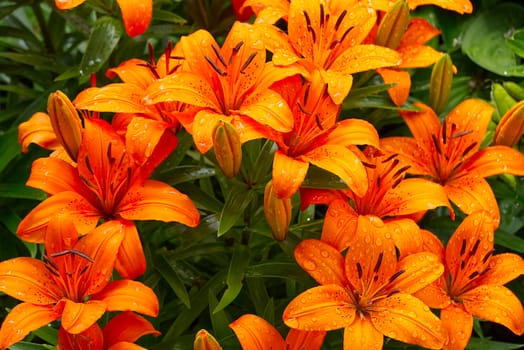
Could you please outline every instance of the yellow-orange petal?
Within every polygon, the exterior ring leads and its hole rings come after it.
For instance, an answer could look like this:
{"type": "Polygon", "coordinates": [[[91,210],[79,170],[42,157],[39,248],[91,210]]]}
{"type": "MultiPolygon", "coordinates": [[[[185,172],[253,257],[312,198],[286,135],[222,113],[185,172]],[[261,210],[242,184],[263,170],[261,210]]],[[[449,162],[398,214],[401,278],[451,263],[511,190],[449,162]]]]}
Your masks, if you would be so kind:
{"type": "Polygon", "coordinates": [[[85,331],[99,320],[106,311],[106,303],[94,300],[89,300],[84,303],[78,303],[64,298],[61,302],[64,306],[61,319],[61,325],[68,333],[77,334],[85,331]]]}
{"type": "Polygon", "coordinates": [[[55,4],[59,10],[66,10],[71,9],[85,2],[85,0],[55,0],[55,4]]]}
{"type": "Polygon", "coordinates": [[[204,329],[200,329],[197,333],[195,337],[195,340],[193,344],[193,349],[196,350],[222,350],[222,348],[216,339],[209,333],[204,329]]]}
{"type": "Polygon", "coordinates": [[[451,304],[451,299],[447,292],[447,287],[444,281],[444,277],[441,277],[432,283],[418,291],[413,294],[416,297],[421,300],[427,305],[432,308],[437,309],[442,309],[446,307],[451,304]]]}
{"type": "Polygon", "coordinates": [[[444,346],[444,350],[463,350],[469,342],[473,326],[473,316],[467,311],[466,311],[462,305],[452,304],[441,310],[441,318],[442,324],[448,335],[448,341],[444,346]]]}
{"type": "Polygon", "coordinates": [[[461,171],[473,174],[477,174],[482,177],[487,177],[504,173],[507,173],[520,176],[524,176],[524,154],[515,149],[505,146],[492,146],[483,149],[477,152],[467,160],[461,169],[461,171]]]}
{"type": "Polygon", "coordinates": [[[119,6],[121,11],[125,29],[128,35],[133,37],[144,33],[148,28],[152,18],[153,6],[153,0],[117,0],[119,6]]]}
{"type": "Polygon", "coordinates": [[[468,14],[473,11],[473,7],[470,0],[409,0],[410,9],[414,9],[419,6],[424,5],[433,4],[447,10],[451,10],[461,14],[467,13],[468,14]]]}
{"type": "Polygon", "coordinates": [[[329,95],[333,101],[337,105],[341,105],[345,99],[348,95],[352,86],[353,80],[352,75],[346,74],[331,70],[322,70],[320,71],[323,82],[327,85],[327,90],[329,95]]]}
{"type": "Polygon", "coordinates": [[[46,149],[53,150],[61,146],[57,139],[51,124],[49,116],[46,113],[38,112],[33,114],[29,120],[20,124],[18,128],[18,141],[22,148],[22,152],[26,153],[30,144],[34,143],[46,149]]]}
{"type": "Polygon", "coordinates": [[[308,169],[309,163],[289,157],[279,150],[275,152],[272,174],[273,189],[277,197],[282,198],[289,198],[296,192],[304,180],[308,169]]]}
{"type": "Polygon", "coordinates": [[[391,99],[396,106],[402,106],[406,102],[410,92],[411,85],[411,81],[410,74],[406,71],[394,69],[382,68],[377,70],[377,72],[382,78],[386,84],[397,84],[388,90],[388,93],[391,99]]]}
{"type": "Polygon", "coordinates": [[[267,90],[253,95],[245,100],[237,113],[248,116],[260,124],[268,126],[276,131],[287,132],[293,128],[293,115],[288,105],[280,95],[274,91],[270,90],[267,90]]]}
{"type": "Polygon", "coordinates": [[[134,187],[128,192],[119,205],[116,211],[121,217],[130,220],[157,220],[165,222],[178,222],[191,227],[195,227],[199,224],[200,218],[200,214],[189,197],[170,186],[162,182],[154,180],[148,180],[143,185],[134,187]]]}
{"type": "Polygon", "coordinates": [[[221,120],[226,118],[225,116],[219,113],[216,113],[206,109],[200,111],[195,115],[194,120],[192,126],[192,130],[193,138],[195,145],[200,152],[200,153],[204,154],[212,148],[213,144],[213,132],[217,123],[221,120]]]}
{"type": "Polygon", "coordinates": [[[380,350],[383,346],[383,334],[374,327],[370,319],[357,317],[352,324],[344,329],[344,335],[343,350],[380,350]]]}
{"type": "Polygon", "coordinates": [[[30,332],[38,329],[56,320],[60,317],[60,313],[56,312],[52,306],[42,305],[36,305],[29,303],[21,303],[12,308],[3,321],[0,331],[0,349],[6,349],[10,346],[24,339],[30,332]]]}
{"type": "Polygon", "coordinates": [[[330,204],[326,213],[321,236],[321,240],[329,244],[338,250],[341,251],[348,247],[355,235],[358,225],[358,215],[350,205],[346,199],[335,200],[330,204]]]}
{"type": "Polygon", "coordinates": [[[313,239],[308,239],[303,241],[295,248],[294,253],[297,263],[321,285],[336,284],[341,285],[345,285],[348,283],[344,271],[344,259],[340,252],[330,245],[319,240],[313,239]]]}
{"type": "Polygon", "coordinates": [[[503,285],[515,279],[521,275],[524,275],[524,259],[519,255],[511,253],[504,253],[502,254],[498,254],[490,257],[488,265],[489,270],[481,276],[477,283],[478,285],[483,284],[494,284],[503,285]]]}
{"type": "Polygon", "coordinates": [[[524,333],[524,312],[523,307],[518,297],[510,290],[504,286],[496,285],[482,285],[465,293],[461,296],[465,309],[474,316],[478,317],[482,319],[501,324],[508,328],[515,334],[520,335],[524,333]]]}
{"type": "Polygon", "coordinates": [[[235,334],[243,350],[268,350],[272,349],[277,350],[286,350],[286,345],[284,340],[278,331],[269,323],[262,318],[251,314],[245,314],[228,325],[235,334]]]}
{"type": "Polygon", "coordinates": [[[45,245],[46,255],[51,257],[55,254],[73,248],[77,242],[79,236],[72,220],[67,214],[58,214],[51,219],[46,232],[44,244],[45,245]]]}
{"type": "Polygon", "coordinates": [[[84,90],[77,95],[73,102],[77,109],[101,112],[141,113],[146,113],[150,111],[142,102],[142,98],[144,91],[142,87],[131,83],[114,83],[101,87],[91,87],[84,90]]]}
{"type": "Polygon", "coordinates": [[[123,232],[124,232],[122,241],[118,253],[115,264],[115,268],[123,279],[135,279],[143,274],[146,270],[146,261],[143,249],[137,229],[133,222],[121,220],[123,232]]]}
{"type": "Polygon", "coordinates": [[[363,196],[366,192],[368,187],[367,174],[366,170],[357,155],[344,146],[329,144],[325,144],[310,151],[300,157],[302,160],[307,161],[340,177],[357,196],[363,196]]]}
{"type": "Polygon", "coordinates": [[[75,192],[69,191],[65,191],[49,197],[38,205],[22,219],[17,229],[17,233],[21,239],[30,242],[39,243],[43,242],[46,228],[51,218],[58,213],[65,213],[73,219],[76,228],[81,235],[87,233],[95,227],[101,215],[98,210],[91,205],[85,198],[75,192]]]}
{"type": "Polygon", "coordinates": [[[330,284],[332,285],[323,285],[309,289],[299,295],[288,304],[283,314],[283,320],[285,324],[291,328],[308,331],[325,331],[343,328],[348,326],[352,323],[356,316],[356,310],[346,288],[338,285],[330,284]]]}
{"type": "Polygon", "coordinates": [[[399,261],[397,265],[397,270],[401,270],[405,271],[391,284],[391,288],[399,289],[401,293],[413,294],[439,278],[444,271],[444,267],[437,256],[431,253],[425,252],[421,252],[408,255],[399,261]]]}
{"type": "Polygon", "coordinates": [[[368,45],[359,45],[351,47],[338,56],[329,69],[344,74],[352,74],[384,67],[398,66],[401,62],[400,56],[396,51],[380,46],[366,44],[368,45]]]}
{"type": "Polygon", "coordinates": [[[139,282],[130,280],[117,280],[110,283],[99,293],[92,296],[92,300],[99,300],[105,302],[107,306],[107,311],[134,311],[146,315],[155,317],[158,315],[159,305],[157,297],[153,290],[147,286],[139,282]]]}
{"type": "Polygon", "coordinates": [[[70,164],[61,159],[49,157],[39,158],[33,161],[30,176],[26,184],[28,186],[40,189],[49,194],[53,195],[65,191],[72,191],[82,193],[82,182],[78,174],[78,170],[70,164]]]}
{"type": "Polygon", "coordinates": [[[323,343],[326,335],[326,331],[303,331],[295,329],[290,329],[286,338],[286,343],[287,347],[286,350],[320,350],[323,343]]]}
{"type": "Polygon", "coordinates": [[[422,301],[409,294],[398,293],[389,297],[376,301],[375,306],[381,311],[371,312],[371,320],[375,328],[388,337],[410,344],[418,345],[432,349],[440,349],[444,344],[446,340],[446,334],[439,320],[422,301]]]}
{"type": "Polygon", "coordinates": [[[17,299],[26,302],[39,305],[43,305],[56,303],[64,293],[55,282],[52,275],[41,260],[25,257],[18,257],[0,262],[0,291],[17,299]]]}
{"type": "Polygon", "coordinates": [[[423,246],[422,236],[420,232],[420,229],[414,221],[408,218],[395,218],[391,219],[385,219],[384,222],[387,228],[388,232],[390,232],[399,251],[399,259],[410,254],[421,252],[423,250],[422,246],[423,246]]]}
{"type": "Polygon", "coordinates": [[[406,31],[403,35],[399,45],[399,47],[403,47],[411,45],[422,45],[433,38],[439,35],[441,32],[430,23],[426,20],[422,18],[411,18],[408,27],[406,31]]]}
{"type": "Polygon", "coordinates": [[[135,84],[144,90],[153,82],[157,79],[152,72],[148,67],[148,62],[137,58],[133,58],[126,61],[122,62],[119,66],[111,68],[106,71],[106,75],[109,79],[113,79],[116,75],[125,83],[135,84]]]}
{"type": "Polygon", "coordinates": [[[497,202],[489,184],[482,177],[465,175],[447,182],[444,187],[450,201],[456,204],[459,209],[466,214],[470,214],[476,211],[483,210],[488,212],[494,220],[496,228],[498,226],[500,219],[500,214],[497,202]]]}
{"type": "Polygon", "coordinates": [[[130,311],[124,311],[112,318],[104,327],[103,331],[105,344],[109,347],[119,342],[134,342],[145,335],[151,334],[158,337],[161,333],[155,329],[151,324],[151,323],[144,318],[130,311]]]}
{"type": "Polygon", "coordinates": [[[217,73],[205,58],[206,56],[213,60],[217,57],[212,47],[219,48],[219,46],[213,36],[207,30],[197,30],[189,35],[181,37],[180,41],[178,45],[182,51],[184,59],[183,69],[187,71],[194,72],[204,79],[207,83],[217,79],[217,73]]]}
{"type": "Polygon", "coordinates": [[[373,125],[364,120],[356,119],[346,119],[337,123],[336,125],[328,135],[327,139],[327,143],[348,147],[352,145],[369,145],[379,149],[379,137],[377,132],[373,125]]]}
{"type": "Polygon", "coordinates": [[[408,46],[397,49],[402,59],[399,65],[400,68],[416,68],[427,67],[435,63],[442,57],[442,53],[436,50],[429,46],[420,46],[415,45],[411,46],[408,46]]]}
{"type": "Polygon", "coordinates": [[[441,127],[441,124],[438,117],[435,113],[430,107],[419,102],[415,103],[416,107],[420,108],[422,110],[417,112],[409,111],[403,111],[399,112],[402,117],[408,126],[412,134],[416,139],[427,140],[431,140],[432,135],[437,135],[441,127]]]}

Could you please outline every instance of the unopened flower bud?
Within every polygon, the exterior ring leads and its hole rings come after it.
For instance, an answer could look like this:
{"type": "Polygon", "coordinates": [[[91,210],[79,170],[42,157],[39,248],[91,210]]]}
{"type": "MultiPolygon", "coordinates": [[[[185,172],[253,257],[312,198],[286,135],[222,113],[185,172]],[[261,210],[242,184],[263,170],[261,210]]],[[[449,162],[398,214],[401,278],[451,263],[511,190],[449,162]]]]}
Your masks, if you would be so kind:
{"type": "Polygon", "coordinates": [[[517,143],[524,133],[524,100],[517,103],[504,114],[497,126],[494,137],[494,144],[499,145],[504,145],[512,147],[517,144],[517,143]]]}
{"type": "Polygon", "coordinates": [[[242,149],[239,135],[231,124],[221,121],[217,125],[214,132],[213,139],[215,155],[219,166],[226,177],[231,178],[235,176],[239,171],[242,159],[242,149]]]}
{"type": "Polygon", "coordinates": [[[59,142],[64,148],[72,160],[76,161],[82,137],[82,124],[76,109],[66,95],[60,91],[57,91],[49,95],[47,109],[53,129],[59,142]]]}
{"type": "Polygon", "coordinates": [[[403,0],[400,0],[393,4],[382,20],[379,26],[375,42],[378,45],[394,49],[396,49],[400,42],[408,26],[410,15],[409,7],[407,1],[403,0]]]}
{"type": "Polygon", "coordinates": [[[222,350],[222,347],[220,345],[212,335],[205,330],[203,329],[199,331],[198,331],[195,338],[194,345],[194,350],[222,350]]]}
{"type": "Polygon", "coordinates": [[[271,181],[266,184],[264,195],[264,211],[266,219],[271,229],[274,238],[278,241],[282,241],[286,238],[291,219],[292,206],[290,198],[283,198],[285,199],[278,198],[273,190],[272,181],[271,181]]]}
{"type": "Polygon", "coordinates": [[[452,84],[454,69],[450,56],[448,54],[444,54],[435,64],[433,68],[430,80],[429,95],[430,105],[435,112],[435,113],[440,114],[444,109],[447,104],[452,84]]]}

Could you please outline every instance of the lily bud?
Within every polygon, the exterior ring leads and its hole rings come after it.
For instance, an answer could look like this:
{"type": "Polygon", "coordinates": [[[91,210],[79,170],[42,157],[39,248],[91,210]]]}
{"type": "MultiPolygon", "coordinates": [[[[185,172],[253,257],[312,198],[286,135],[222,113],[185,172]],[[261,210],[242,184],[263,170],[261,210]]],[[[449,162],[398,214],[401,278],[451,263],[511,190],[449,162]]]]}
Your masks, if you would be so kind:
{"type": "Polygon", "coordinates": [[[444,109],[447,103],[451,89],[454,70],[450,56],[446,53],[437,61],[433,68],[430,80],[429,95],[430,105],[435,112],[435,113],[440,114],[444,109]]]}
{"type": "Polygon", "coordinates": [[[213,336],[205,330],[203,328],[202,330],[198,331],[195,338],[194,345],[194,350],[222,350],[222,348],[213,336]]]}
{"type": "Polygon", "coordinates": [[[501,84],[497,83],[493,83],[491,89],[491,97],[495,104],[496,109],[498,116],[494,118],[495,122],[499,122],[501,117],[507,113],[517,102],[501,84]]]}
{"type": "Polygon", "coordinates": [[[291,219],[291,215],[292,207],[290,198],[283,198],[285,199],[278,198],[273,190],[272,181],[271,181],[266,184],[264,195],[264,211],[266,219],[272,231],[273,237],[278,241],[282,241],[286,238],[291,219]]]}
{"type": "Polygon", "coordinates": [[[379,26],[375,42],[378,45],[394,49],[396,49],[400,42],[407,28],[410,17],[409,4],[404,0],[399,0],[390,8],[382,20],[379,26]]]}
{"type": "Polygon", "coordinates": [[[220,121],[215,128],[214,133],[213,140],[216,159],[224,175],[229,178],[235,177],[240,168],[242,157],[242,149],[239,135],[231,124],[221,121],[220,121]]]}
{"type": "Polygon", "coordinates": [[[78,152],[82,138],[82,123],[76,109],[66,95],[60,91],[56,91],[50,95],[48,99],[47,110],[50,117],[51,124],[57,139],[64,148],[72,160],[76,161],[78,152]]]}
{"type": "Polygon", "coordinates": [[[504,114],[497,126],[494,137],[494,144],[499,145],[504,145],[512,147],[517,144],[517,143],[524,133],[524,100],[517,103],[504,114]]]}

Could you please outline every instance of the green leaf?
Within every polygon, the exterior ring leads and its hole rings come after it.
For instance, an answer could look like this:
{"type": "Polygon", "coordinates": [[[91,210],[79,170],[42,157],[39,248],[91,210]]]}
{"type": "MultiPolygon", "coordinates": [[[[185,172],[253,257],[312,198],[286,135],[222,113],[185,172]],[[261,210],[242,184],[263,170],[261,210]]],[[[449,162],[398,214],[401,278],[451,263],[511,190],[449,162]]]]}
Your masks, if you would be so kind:
{"type": "Polygon", "coordinates": [[[37,68],[35,67],[53,72],[62,72],[63,67],[57,63],[55,59],[44,56],[41,54],[24,53],[4,52],[0,52],[0,57],[3,57],[15,62],[21,63],[37,68]]]}
{"type": "Polygon", "coordinates": [[[310,166],[307,173],[305,180],[301,186],[305,188],[326,189],[347,189],[347,185],[337,176],[323,169],[314,166],[310,166]]]}
{"type": "Polygon", "coordinates": [[[494,350],[503,350],[522,349],[524,346],[524,344],[506,343],[497,341],[489,340],[489,338],[480,338],[472,337],[469,342],[467,348],[469,350],[487,350],[485,349],[494,350]]]}
{"type": "Polygon", "coordinates": [[[288,262],[268,262],[249,266],[246,270],[246,278],[255,277],[293,279],[303,281],[308,279],[307,275],[296,263],[288,262]]]}
{"type": "Polygon", "coordinates": [[[19,342],[9,347],[10,350],[48,350],[55,349],[55,346],[42,344],[35,344],[28,342],[19,342]]]}
{"type": "Polygon", "coordinates": [[[506,43],[515,53],[517,55],[524,58],[524,29],[519,29],[521,30],[515,31],[511,37],[507,39],[506,43]]]}
{"type": "Polygon", "coordinates": [[[80,64],[79,74],[84,76],[94,72],[97,72],[108,59],[118,43],[123,32],[120,22],[113,18],[109,17],[104,17],[97,20],[88,41],[86,51],[80,64]]]}
{"type": "Polygon", "coordinates": [[[190,298],[187,291],[174,266],[170,262],[164,254],[160,254],[158,261],[155,265],[156,270],[159,272],[169,285],[178,298],[182,301],[187,308],[191,308],[190,298]]]}
{"type": "Polygon", "coordinates": [[[6,132],[0,131],[0,150],[1,148],[0,157],[0,174],[4,170],[8,163],[21,153],[21,148],[18,142],[18,128],[12,128],[6,132]]]}
{"type": "Polygon", "coordinates": [[[235,247],[229,268],[226,281],[227,285],[227,288],[217,306],[213,309],[213,313],[219,312],[232,302],[233,302],[240,292],[243,286],[244,273],[249,261],[249,254],[247,249],[244,245],[238,244],[235,247]]]}
{"type": "Polygon", "coordinates": [[[48,197],[43,191],[33,188],[25,186],[27,185],[16,183],[0,183],[0,197],[5,198],[30,199],[35,200],[42,201],[48,197]]]}
{"type": "Polygon", "coordinates": [[[519,64],[519,60],[505,38],[505,35],[513,28],[521,28],[524,24],[524,7],[513,3],[501,3],[480,13],[470,24],[466,29],[463,37],[462,46],[462,50],[470,59],[483,68],[500,75],[507,76],[524,76],[524,65],[519,64]]]}
{"type": "Polygon", "coordinates": [[[510,234],[504,231],[499,229],[495,235],[495,243],[506,248],[519,253],[524,254],[524,239],[521,238],[515,235],[510,234]]]}
{"type": "MultiPolygon", "coordinates": [[[[210,312],[210,317],[213,331],[213,335],[214,335],[216,339],[221,339],[232,335],[232,330],[227,326],[231,321],[224,310],[217,312],[210,312]]],[[[209,295],[209,311],[215,309],[218,304],[218,300],[214,294],[210,290],[209,295]]]]}
{"type": "Polygon", "coordinates": [[[160,9],[155,9],[154,12],[153,17],[157,20],[182,25],[187,23],[187,20],[173,12],[160,9]]]}
{"type": "Polygon", "coordinates": [[[254,193],[252,189],[248,189],[242,186],[233,186],[228,194],[220,216],[219,226],[217,234],[220,237],[232,228],[242,215],[249,204],[254,198],[254,193]]]}

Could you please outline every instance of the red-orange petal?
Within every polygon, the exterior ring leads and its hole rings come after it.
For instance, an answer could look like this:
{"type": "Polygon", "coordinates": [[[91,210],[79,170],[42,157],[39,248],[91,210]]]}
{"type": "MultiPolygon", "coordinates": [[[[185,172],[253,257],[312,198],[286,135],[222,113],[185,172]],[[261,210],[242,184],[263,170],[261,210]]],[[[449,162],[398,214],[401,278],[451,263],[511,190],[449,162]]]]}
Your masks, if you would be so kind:
{"type": "Polygon", "coordinates": [[[393,153],[398,153],[401,164],[410,165],[410,168],[406,171],[411,174],[433,176],[430,159],[431,154],[429,150],[420,143],[414,138],[408,137],[389,137],[380,139],[380,149],[393,153]]]}
{"type": "Polygon", "coordinates": [[[336,60],[331,64],[329,69],[344,74],[352,74],[384,67],[398,66],[401,62],[400,56],[396,51],[380,46],[367,44],[365,45],[357,45],[349,48],[336,58],[336,60]]]}
{"type": "Polygon", "coordinates": [[[10,346],[24,339],[30,332],[38,329],[56,320],[60,317],[60,314],[55,311],[53,307],[45,305],[36,305],[28,303],[21,303],[14,307],[5,318],[0,329],[0,349],[6,349],[10,346]]]}
{"type": "Polygon", "coordinates": [[[73,334],[69,333],[62,327],[59,328],[57,350],[68,350],[91,349],[103,349],[104,344],[104,340],[102,332],[99,325],[96,323],[90,327],[86,330],[82,332],[77,334],[73,334]]]}
{"type": "Polygon", "coordinates": [[[408,27],[403,35],[398,47],[403,47],[411,45],[422,45],[433,38],[439,35],[441,32],[430,23],[426,20],[422,18],[411,18],[408,27]]]}
{"type": "Polygon", "coordinates": [[[61,302],[64,306],[61,319],[61,325],[68,333],[77,334],[85,331],[99,320],[106,311],[106,303],[94,300],[90,300],[84,303],[78,303],[64,298],[61,302]]]}
{"type": "Polygon", "coordinates": [[[352,324],[344,329],[344,335],[343,350],[379,350],[383,348],[383,341],[384,337],[382,333],[375,328],[370,319],[357,317],[352,324]]]}
{"type": "Polygon", "coordinates": [[[304,180],[309,166],[309,163],[289,157],[279,150],[275,152],[273,164],[272,176],[273,180],[273,189],[277,197],[282,198],[289,198],[296,192],[304,180]]]}
{"type": "Polygon", "coordinates": [[[85,0],[55,0],[55,4],[59,10],[66,10],[71,9],[85,2],[85,0]]]}
{"type": "Polygon", "coordinates": [[[105,326],[103,330],[105,346],[109,347],[119,342],[134,342],[145,335],[151,334],[158,337],[161,333],[154,328],[148,320],[130,311],[126,311],[120,313],[111,319],[105,326]]]}
{"type": "Polygon", "coordinates": [[[346,119],[337,123],[335,127],[328,133],[327,142],[329,144],[339,145],[347,147],[354,145],[368,145],[376,147],[374,148],[379,148],[379,137],[377,132],[373,125],[364,120],[356,119],[346,119]]]}
{"type": "Polygon", "coordinates": [[[243,350],[286,350],[286,343],[278,331],[269,323],[262,318],[251,314],[245,314],[228,325],[235,334],[243,350]]]}
{"type": "Polygon", "coordinates": [[[142,102],[142,97],[144,93],[144,89],[137,85],[130,83],[114,83],[99,87],[91,87],[84,90],[77,95],[73,102],[76,109],[100,112],[142,113],[146,113],[150,111],[142,102]]]}
{"type": "Polygon", "coordinates": [[[129,36],[136,36],[145,32],[149,26],[152,18],[153,6],[153,0],[117,0],[121,11],[124,24],[126,31],[129,36]]]}
{"type": "Polygon", "coordinates": [[[403,111],[399,112],[402,117],[408,126],[412,134],[416,139],[426,140],[430,141],[433,135],[437,135],[441,127],[441,124],[438,117],[435,113],[430,107],[419,102],[415,103],[415,105],[422,110],[418,112],[408,111],[403,111]]]}
{"type": "Polygon", "coordinates": [[[322,241],[314,239],[308,239],[303,241],[295,248],[294,252],[295,258],[298,264],[320,284],[324,285],[333,284],[337,284],[343,286],[348,284],[344,271],[344,258],[339,251],[330,245],[322,241]]]}
{"type": "Polygon", "coordinates": [[[30,144],[34,143],[44,148],[53,150],[61,146],[56,137],[56,135],[51,125],[49,114],[38,112],[33,114],[29,120],[20,124],[18,128],[18,141],[22,148],[22,152],[26,153],[30,144]]]}
{"type": "Polygon", "coordinates": [[[444,344],[446,340],[446,334],[439,320],[422,301],[409,294],[398,293],[389,297],[377,301],[375,304],[380,311],[370,313],[371,320],[376,329],[388,337],[410,344],[414,344],[433,349],[440,349],[444,344]]]}
{"type": "Polygon", "coordinates": [[[524,259],[519,255],[511,253],[505,253],[499,254],[490,257],[488,265],[489,269],[478,281],[477,284],[494,284],[503,285],[515,279],[524,274],[524,259]]]}
{"type": "Polygon", "coordinates": [[[326,335],[326,331],[303,331],[295,329],[291,329],[288,333],[286,340],[287,347],[286,350],[320,350],[323,343],[326,335]]]}
{"type": "Polygon", "coordinates": [[[397,49],[402,59],[401,63],[399,65],[400,68],[416,68],[427,67],[435,63],[442,57],[442,53],[436,50],[429,46],[425,46],[411,45],[413,46],[408,46],[397,49]]]}
{"type": "Polygon", "coordinates": [[[416,297],[423,301],[427,305],[432,308],[438,309],[442,309],[446,307],[451,304],[451,299],[447,292],[447,287],[444,281],[444,277],[442,277],[425,287],[413,294],[416,297]]]}
{"type": "Polygon", "coordinates": [[[264,91],[253,95],[245,100],[237,113],[248,116],[260,124],[268,126],[276,131],[285,132],[291,131],[293,127],[293,116],[290,108],[281,96],[273,90],[266,90],[264,91]]]}
{"type": "Polygon", "coordinates": [[[421,252],[408,255],[399,261],[397,265],[397,270],[402,270],[404,271],[390,286],[395,289],[399,289],[403,293],[413,294],[439,278],[444,271],[444,267],[437,256],[431,253],[425,252],[421,252]]]}
{"type": "Polygon", "coordinates": [[[299,295],[290,302],[284,311],[283,316],[284,323],[291,328],[308,331],[325,331],[344,328],[350,325],[356,317],[356,310],[346,288],[338,285],[330,284],[332,285],[323,285],[309,289],[299,295]]]}
{"type": "Polygon", "coordinates": [[[382,78],[386,84],[397,84],[389,89],[388,88],[388,93],[391,99],[396,106],[402,106],[406,102],[410,92],[411,85],[411,81],[410,74],[406,71],[394,69],[382,68],[377,70],[377,72],[382,78]]]}
{"type": "Polygon", "coordinates": [[[49,194],[53,195],[65,191],[72,191],[80,193],[84,192],[82,183],[78,174],[78,170],[64,160],[50,157],[43,158],[39,158],[33,161],[30,176],[26,184],[28,186],[40,189],[49,194]]]}
{"type": "Polygon", "coordinates": [[[310,151],[300,157],[303,160],[311,163],[340,177],[350,188],[357,196],[363,196],[366,192],[368,187],[367,174],[363,164],[355,153],[343,146],[330,144],[325,144],[310,151]]]}
{"type": "Polygon", "coordinates": [[[146,270],[146,261],[143,249],[137,229],[133,222],[125,221],[121,220],[124,232],[123,239],[120,246],[115,264],[115,268],[123,279],[135,279],[143,274],[146,270]]]}
{"type": "Polygon", "coordinates": [[[420,232],[420,229],[414,221],[408,218],[394,218],[392,219],[385,219],[384,222],[388,230],[391,234],[394,240],[395,244],[399,251],[399,259],[410,254],[417,253],[423,251],[423,245],[422,236],[420,232]]]}
{"type": "Polygon", "coordinates": [[[441,310],[441,314],[440,317],[444,328],[448,334],[448,341],[444,346],[444,350],[463,350],[469,342],[473,326],[473,316],[467,311],[466,311],[462,305],[452,304],[441,310]]]}
{"type": "Polygon", "coordinates": [[[357,231],[359,217],[352,207],[349,204],[347,199],[339,199],[333,201],[329,206],[326,213],[321,236],[321,240],[341,251],[348,247],[354,238],[357,231]]]}
{"type": "Polygon", "coordinates": [[[504,286],[496,285],[482,285],[463,294],[461,298],[464,304],[465,309],[474,316],[478,317],[482,319],[501,324],[507,327],[515,334],[520,335],[524,333],[524,312],[523,307],[518,297],[510,290],[504,286]]]}
{"type": "Polygon", "coordinates": [[[451,10],[461,14],[467,13],[468,14],[473,11],[473,7],[470,0],[409,0],[409,5],[412,10],[419,6],[424,5],[433,4],[447,10],[451,10]]]}
{"type": "Polygon", "coordinates": [[[492,146],[483,149],[477,152],[467,160],[461,168],[461,172],[467,172],[473,174],[477,174],[482,177],[487,177],[504,173],[507,173],[520,176],[524,176],[524,154],[515,149],[505,146],[492,146]]]}
{"type": "Polygon", "coordinates": [[[60,287],[55,282],[53,276],[42,261],[36,259],[25,257],[18,257],[0,262],[0,291],[17,299],[26,302],[39,305],[43,305],[56,303],[62,296],[63,292],[60,287]]]}
{"type": "Polygon", "coordinates": [[[146,315],[155,317],[158,315],[159,305],[157,297],[153,290],[147,286],[139,282],[130,280],[117,280],[110,283],[99,293],[92,296],[92,300],[101,300],[107,304],[107,311],[134,311],[146,315]]]}
{"type": "Polygon", "coordinates": [[[113,79],[116,75],[125,83],[129,83],[134,84],[138,86],[144,90],[153,82],[157,79],[152,72],[148,67],[148,62],[141,59],[133,58],[126,61],[122,62],[118,67],[111,68],[106,71],[106,75],[109,79],[113,79]]]}
{"type": "Polygon", "coordinates": [[[121,217],[130,220],[157,220],[165,222],[178,222],[191,227],[199,226],[200,214],[189,197],[170,186],[162,182],[154,180],[148,180],[141,186],[135,186],[128,192],[116,210],[121,217]]]}

